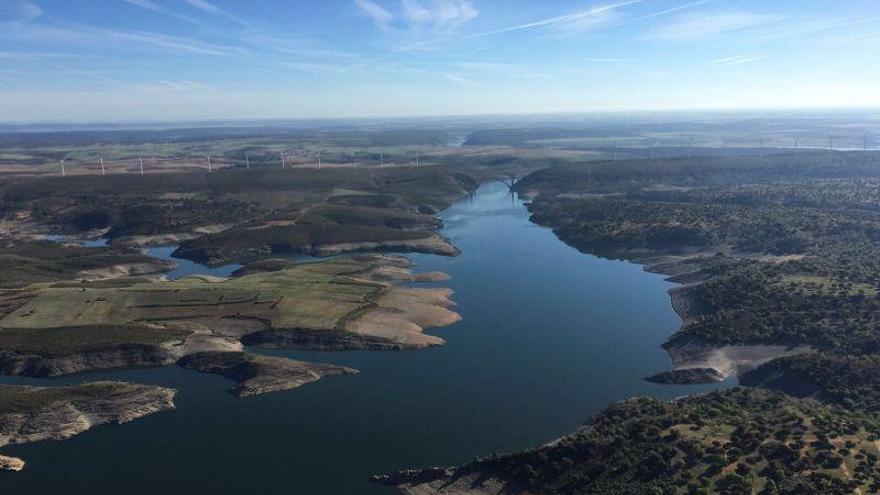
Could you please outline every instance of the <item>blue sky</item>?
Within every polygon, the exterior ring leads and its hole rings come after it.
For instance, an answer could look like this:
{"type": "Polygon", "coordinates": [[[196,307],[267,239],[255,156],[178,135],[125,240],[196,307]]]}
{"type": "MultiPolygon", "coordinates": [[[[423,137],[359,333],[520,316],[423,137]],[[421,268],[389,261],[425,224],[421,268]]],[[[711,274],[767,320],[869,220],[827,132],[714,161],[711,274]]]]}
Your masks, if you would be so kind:
{"type": "Polygon", "coordinates": [[[684,109],[857,107],[880,105],[880,15],[876,0],[619,0],[607,1],[431,0],[0,0],[0,121],[93,121],[345,117],[581,112],[684,109]]]}

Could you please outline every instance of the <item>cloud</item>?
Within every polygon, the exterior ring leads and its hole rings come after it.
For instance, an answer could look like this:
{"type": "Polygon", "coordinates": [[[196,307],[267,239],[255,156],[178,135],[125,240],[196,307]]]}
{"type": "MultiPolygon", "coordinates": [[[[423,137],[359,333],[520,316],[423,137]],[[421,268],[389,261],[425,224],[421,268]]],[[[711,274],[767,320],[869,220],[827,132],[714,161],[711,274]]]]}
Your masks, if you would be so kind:
{"type": "Polygon", "coordinates": [[[194,18],[159,5],[149,0],[122,0],[127,3],[144,9],[184,21],[199,26],[204,26],[204,23],[194,18]]]}
{"type": "Polygon", "coordinates": [[[538,28],[570,28],[587,25],[593,25],[600,21],[618,9],[631,5],[643,3],[649,0],[630,0],[621,2],[594,7],[589,9],[572,12],[567,14],[535,21],[505,27],[489,31],[473,34],[463,38],[470,39],[489,36],[511,32],[526,30],[532,30],[538,28]]]}
{"type": "Polygon", "coordinates": [[[689,40],[709,38],[723,34],[757,27],[781,21],[784,17],[771,14],[759,14],[747,12],[717,12],[713,13],[700,13],[683,16],[672,22],[648,34],[649,39],[672,40],[689,40]]]}
{"type": "Polygon", "coordinates": [[[377,27],[389,34],[404,38],[410,38],[409,42],[426,34],[445,35],[478,16],[479,12],[474,6],[471,0],[395,0],[395,4],[388,0],[381,2],[374,0],[354,0],[355,4],[363,14],[370,18],[377,27]]]}
{"type": "Polygon", "coordinates": [[[740,65],[752,63],[765,60],[769,57],[765,55],[741,55],[743,54],[722,58],[710,61],[708,65],[731,66],[740,65]]]}
{"type": "Polygon", "coordinates": [[[477,17],[480,13],[469,0],[434,0],[426,6],[419,0],[401,0],[403,15],[410,23],[419,24],[431,24],[438,27],[445,28],[454,27],[469,21],[477,17]]]}
{"type": "Polygon", "coordinates": [[[599,27],[619,18],[616,11],[624,7],[643,3],[650,0],[626,0],[619,2],[571,12],[566,14],[508,26],[486,31],[479,32],[454,38],[449,36],[436,38],[422,41],[403,46],[401,50],[424,50],[445,42],[457,40],[470,40],[513,32],[541,29],[552,29],[558,31],[582,31],[599,27]]]}
{"type": "Polygon", "coordinates": [[[250,27],[250,23],[231,13],[205,0],[182,0],[186,3],[193,7],[209,14],[222,17],[246,27],[250,27]]]}
{"type": "Polygon", "coordinates": [[[869,16],[845,18],[833,17],[829,17],[809,19],[789,24],[774,32],[766,33],[758,39],[763,40],[770,40],[774,39],[795,37],[814,34],[841,28],[880,21],[880,15],[875,14],[869,16]]]}
{"type": "Polygon", "coordinates": [[[624,25],[633,23],[664,16],[677,12],[689,9],[707,4],[716,2],[721,0],[699,0],[694,2],[682,5],[643,15],[629,19],[618,25],[624,25]]]}
{"type": "Polygon", "coordinates": [[[394,20],[394,14],[372,0],[354,0],[355,5],[367,16],[372,19],[377,26],[385,28],[394,20]]]}

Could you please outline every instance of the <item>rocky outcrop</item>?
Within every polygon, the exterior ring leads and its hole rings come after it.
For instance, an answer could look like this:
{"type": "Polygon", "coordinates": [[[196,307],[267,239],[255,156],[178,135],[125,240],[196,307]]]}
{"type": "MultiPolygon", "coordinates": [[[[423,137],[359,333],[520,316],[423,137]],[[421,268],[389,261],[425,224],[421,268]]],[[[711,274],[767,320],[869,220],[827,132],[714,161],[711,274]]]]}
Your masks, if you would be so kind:
{"type": "Polygon", "coordinates": [[[24,461],[18,458],[5,456],[0,455],[0,471],[21,471],[25,465],[24,461]]]}
{"type": "Polygon", "coordinates": [[[235,339],[222,336],[193,334],[181,339],[175,339],[156,345],[133,343],[112,343],[62,354],[15,350],[0,350],[0,374],[41,378],[68,375],[85,371],[142,367],[155,367],[173,364],[187,354],[209,351],[238,351],[243,346],[235,339]]]}
{"type": "Polygon", "coordinates": [[[244,345],[272,349],[290,349],[314,351],[342,351],[359,350],[392,351],[405,350],[402,345],[391,340],[378,337],[362,335],[348,331],[299,328],[291,328],[289,329],[273,329],[252,333],[244,336],[241,340],[244,345]]]}
{"type": "MultiPolygon", "coordinates": [[[[114,382],[96,382],[66,387],[36,387],[0,385],[0,447],[11,444],[20,444],[45,440],[62,440],[86,431],[94,426],[109,423],[122,424],[161,411],[173,408],[174,390],[162,387],[114,382]]],[[[0,466],[15,470],[23,468],[23,461],[2,456],[0,466]]]]}
{"type": "Polygon", "coordinates": [[[319,256],[335,256],[340,254],[373,251],[414,252],[447,256],[457,256],[459,252],[448,240],[436,234],[420,239],[407,239],[372,242],[359,242],[317,245],[310,248],[308,254],[319,256]]]}
{"type": "Polygon", "coordinates": [[[36,377],[52,377],[72,374],[89,370],[161,366],[174,363],[178,358],[172,352],[159,346],[131,344],[120,344],[101,349],[96,349],[68,355],[41,355],[27,353],[23,354],[16,351],[0,351],[0,374],[6,375],[36,377]]]}
{"type": "Polygon", "coordinates": [[[265,356],[241,352],[207,352],[190,355],[182,359],[179,364],[185,368],[207,373],[219,374],[237,382],[237,385],[229,391],[238,397],[249,397],[266,393],[293,389],[318,380],[326,376],[349,375],[357,373],[354,369],[330,364],[305,362],[282,358],[265,356]]]}

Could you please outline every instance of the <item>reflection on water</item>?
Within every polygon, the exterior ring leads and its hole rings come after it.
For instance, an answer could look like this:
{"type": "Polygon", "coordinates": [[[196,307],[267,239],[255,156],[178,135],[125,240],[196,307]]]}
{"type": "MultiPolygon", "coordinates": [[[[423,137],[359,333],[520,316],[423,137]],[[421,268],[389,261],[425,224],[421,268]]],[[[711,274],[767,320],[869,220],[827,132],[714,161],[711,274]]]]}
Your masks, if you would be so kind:
{"type": "MultiPolygon", "coordinates": [[[[457,259],[414,254],[419,270],[442,270],[452,275],[451,285],[463,321],[435,332],[448,341],[446,346],[422,351],[326,353],[275,351],[271,354],[349,365],[362,370],[358,376],[329,378],[294,391],[238,400],[223,391],[231,384],[218,377],[172,368],[92,373],[48,382],[57,384],[108,378],[159,384],[178,388],[177,409],[119,427],[101,427],[68,441],[33,444],[3,449],[4,453],[21,456],[30,464],[22,473],[0,476],[0,482],[9,493],[144,494],[171,492],[212,493],[393,494],[393,490],[367,482],[369,475],[417,466],[461,464],[477,456],[535,446],[567,433],[611,402],[638,394],[669,398],[715,388],[711,386],[663,386],[645,382],[642,378],[668,368],[669,360],[659,347],[680,324],[666,293],[672,285],[636,265],[584,255],[560,242],[550,231],[530,223],[524,206],[501,184],[489,184],[444,212],[444,233],[463,251],[457,259]]],[[[34,380],[3,379],[8,382],[48,383],[34,380]]],[[[152,252],[166,257],[173,248],[152,252]]]]}

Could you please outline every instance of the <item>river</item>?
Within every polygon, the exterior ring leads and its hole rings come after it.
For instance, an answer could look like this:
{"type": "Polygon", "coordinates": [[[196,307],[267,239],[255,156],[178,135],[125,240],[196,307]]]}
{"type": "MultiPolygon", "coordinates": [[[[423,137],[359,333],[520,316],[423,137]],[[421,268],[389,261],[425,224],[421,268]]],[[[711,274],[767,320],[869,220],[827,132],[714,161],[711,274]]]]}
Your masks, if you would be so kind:
{"type": "MultiPolygon", "coordinates": [[[[347,365],[360,369],[360,375],[330,378],[292,391],[239,400],[224,391],[231,384],[218,376],[195,373],[173,366],[155,369],[94,372],[52,380],[4,378],[3,383],[63,384],[99,379],[120,379],[178,388],[177,410],[157,414],[123,426],[102,426],[64,442],[46,442],[3,448],[3,454],[23,457],[28,464],[21,473],[0,475],[0,488],[5,494],[130,494],[177,493],[200,494],[277,493],[316,494],[388,494],[394,491],[368,482],[369,475],[413,467],[458,464],[487,453],[512,451],[542,444],[572,430],[613,401],[640,394],[668,398],[710,390],[718,386],[668,386],[644,382],[643,377],[668,369],[669,359],[659,346],[681,325],[666,292],[673,285],[633,264],[585,255],[559,241],[550,230],[531,224],[523,203],[509,194],[504,184],[483,185],[473,197],[462,200],[443,213],[444,233],[463,253],[455,258],[413,254],[420,271],[441,270],[453,278],[438,285],[453,287],[463,321],[435,332],[448,341],[443,347],[420,351],[332,353],[273,351],[275,355],[347,365]]],[[[188,263],[175,276],[191,272],[228,274],[230,266],[216,271],[188,263]]],[[[154,255],[168,257],[173,249],[151,250],[154,255]]]]}

